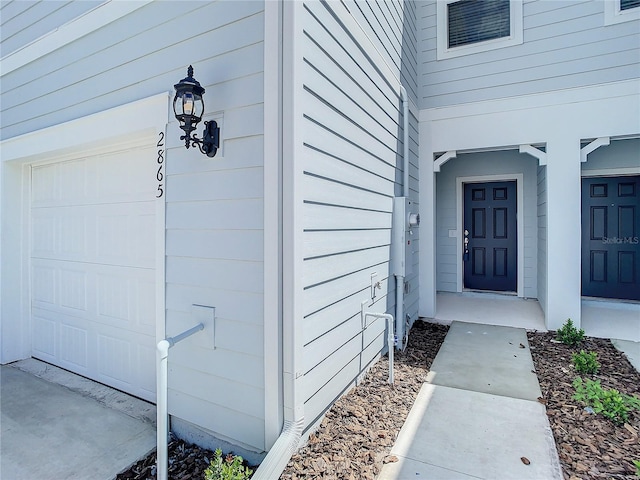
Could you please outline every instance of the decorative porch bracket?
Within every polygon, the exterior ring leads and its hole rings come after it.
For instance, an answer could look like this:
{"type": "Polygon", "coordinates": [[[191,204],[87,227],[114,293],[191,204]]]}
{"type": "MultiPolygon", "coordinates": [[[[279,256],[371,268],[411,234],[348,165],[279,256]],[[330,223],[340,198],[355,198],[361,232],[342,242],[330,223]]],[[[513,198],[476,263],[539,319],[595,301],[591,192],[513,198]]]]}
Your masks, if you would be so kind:
{"type": "Polygon", "coordinates": [[[519,152],[528,154],[539,160],[539,166],[543,166],[547,165],[547,153],[531,145],[527,144],[519,145],[519,152]]]}
{"type": "Polygon", "coordinates": [[[457,154],[458,153],[454,150],[455,151],[448,151],[443,154],[434,160],[433,167],[433,172],[440,172],[440,167],[449,160],[453,158],[456,158],[457,154]]]}
{"type": "Polygon", "coordinates": [[[599,137],[594,140],[588,144],[581,148],[580,152],[581,158],[581,163],[587,162],[587,156],[591,153],[598,148],[602,146],[606,146],[610,144],[610,137],[599,137]]]}

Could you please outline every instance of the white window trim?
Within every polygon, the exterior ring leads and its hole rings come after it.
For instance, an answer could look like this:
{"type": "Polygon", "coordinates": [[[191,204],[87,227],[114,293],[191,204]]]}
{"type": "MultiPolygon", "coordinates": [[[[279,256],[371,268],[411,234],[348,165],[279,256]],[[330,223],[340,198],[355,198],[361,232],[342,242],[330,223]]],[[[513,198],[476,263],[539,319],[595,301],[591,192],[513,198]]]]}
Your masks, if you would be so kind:
{"type": "Polygon", "coordinates": [[[620,10],[620,0],[607,0],[603,2],[604,4],[604,25],[606,26],[625,22],[629,21],[640,20],[640,7],[633,8],[625,10],[620,10]]]}
{"type": "Polygon", "coordinates": [[[460,0],[438,0],[436,13],[437,23],[437,60],[441,60],[493,50],[523,43],[523,4],[522,0],[510,0],[510,36],[466,45],[448,48],[448,22],[447,5],[460,0]]]}

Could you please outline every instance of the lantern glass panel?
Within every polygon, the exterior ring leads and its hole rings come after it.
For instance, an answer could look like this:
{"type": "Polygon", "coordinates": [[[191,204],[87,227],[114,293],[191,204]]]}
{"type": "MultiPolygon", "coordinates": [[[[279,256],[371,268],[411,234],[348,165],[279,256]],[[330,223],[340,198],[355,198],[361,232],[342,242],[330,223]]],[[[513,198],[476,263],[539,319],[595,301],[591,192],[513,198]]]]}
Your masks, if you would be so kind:
{"type": "Polygon", "coordinates": [[[183,96],[182,101],[183,111],[185,115],[193,115],[194,109],[194,95],[190,92],[186,92],[183,96]]]}

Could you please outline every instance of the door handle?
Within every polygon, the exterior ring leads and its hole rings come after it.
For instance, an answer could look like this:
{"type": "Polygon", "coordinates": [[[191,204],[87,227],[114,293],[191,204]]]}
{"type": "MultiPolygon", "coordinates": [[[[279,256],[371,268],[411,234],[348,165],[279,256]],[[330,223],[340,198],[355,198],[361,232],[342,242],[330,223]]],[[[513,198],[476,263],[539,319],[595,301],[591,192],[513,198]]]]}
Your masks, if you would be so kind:
{"type": "Polygon", "coordinates": [[[469,240],[468,235],[469,237],[469,232],[466,228],[464,231],[464,248],[463,261],[468,261],[469,259],[469,240]]]}

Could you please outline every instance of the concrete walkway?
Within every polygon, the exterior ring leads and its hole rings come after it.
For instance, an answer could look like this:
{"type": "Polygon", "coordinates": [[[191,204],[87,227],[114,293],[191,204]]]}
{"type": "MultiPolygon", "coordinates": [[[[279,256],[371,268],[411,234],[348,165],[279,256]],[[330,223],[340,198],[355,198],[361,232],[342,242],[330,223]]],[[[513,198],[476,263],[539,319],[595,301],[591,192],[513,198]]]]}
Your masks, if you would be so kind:
{"type": "Polygon", "coordinates": [[[561,480],[562,476],[554,440],[547,418],[545,407],[536,400],[541,394],[533,366],[525,329],[458,322],[454,321],[432,366],[427,382],[423,386],[390,454],[399,457],[399,462],[385,464],[377,480],[414,479],[530,479],[561,480]]]}
{"type": "Polygon", "coordinates": [[[0,456],[0,478],[8,480],[48,479],[52,480],[73,479],[111,480],[119,473],[155,448],[155,428],[148,414],[156,409],[143,406],[148,404],[103,386],[35,360],[28,360],[22,365],[0,367],[0,427],[1,431],[0,456]],[[53,374],[59,379],[66,376],[72,379],[69,387],[45,380],[46,374],[53,374]],[[122,405],[119,409],[109,408],[110,403],[122,405]],[[141,416],[129,414],[135,410],[142,411],[141,416]],[[36,372],[23,371],[19,366],[36,372]],[[139,401],[143,403],[141,408],[136,407],[139,401]]]}

